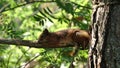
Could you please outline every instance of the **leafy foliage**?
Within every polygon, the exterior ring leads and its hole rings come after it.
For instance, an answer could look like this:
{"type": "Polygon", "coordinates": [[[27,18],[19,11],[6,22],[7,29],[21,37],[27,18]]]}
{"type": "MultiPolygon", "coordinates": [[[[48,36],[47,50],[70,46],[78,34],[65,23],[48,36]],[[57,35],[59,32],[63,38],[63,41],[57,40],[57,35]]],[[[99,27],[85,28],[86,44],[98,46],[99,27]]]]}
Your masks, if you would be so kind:
{"type": "MultiPolygon", "coordinates": [[[[90,23],[91,5],[89,1],[89,0],[46,0],[36,0],[38,1],[32,0],[1,0],[0,3],[0,38],[12,39],[16,39],[33,40],[33,41],[37,40],[40,34],[43,30],[45,28],[49,28],[50,31],[56,31],[61,29],[70,28],[78,28],[85,29],[87,30],[90,23]]],[[[41,48],[42,49],[31,48],[25,47],[11,46],[0,44],[0,67],[5,68],[11,68],[15,67],[16,68],[20,67],[24,67],[24,65],[31,61],[31,63],[36,65],[34,66],[37,68],[56,67],[62,67],[62,65],[68,67],[70,63],[72,60],[76,60],[76,62],[80,61],[85,62],[87,57],[87,50],[83,51],[80,50],[78,54],[75,58],[75,59],[68,55],[68,53],[73,49],[71,48],[61,48],[57,49],[41,48]],[[33,59],[34,61],[33,63],[32,61],[33,59]]]]}

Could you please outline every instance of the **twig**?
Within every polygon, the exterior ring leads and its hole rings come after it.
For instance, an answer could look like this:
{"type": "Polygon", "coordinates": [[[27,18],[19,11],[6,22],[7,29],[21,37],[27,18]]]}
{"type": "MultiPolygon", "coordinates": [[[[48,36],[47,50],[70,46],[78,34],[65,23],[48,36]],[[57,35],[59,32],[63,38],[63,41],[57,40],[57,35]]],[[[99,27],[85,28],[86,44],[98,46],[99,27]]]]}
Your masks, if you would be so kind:
{"type": "Polygon", "coordinates": [[[8,58],[7,64],[7,68],[9,67],[8,64],[9,66],[10,59],[12,55],[12,54],[11,52],[8,58]]]}
{"type": "Polygon", "coordinates": [[[6,4],[0,9],[0,13],[6,10],[4,9],[10,5],[11,4],[6,4]]]}
{"type": "Polygon", "coordinates": [[[23,57],[30,49],[29,47],[23,54],[24,55],[20,56],[20,59],[19,57],[15,65],[15,68],[17,68],[17,65],[23,57]]]}
{"type": "Polygon", "coordinates": [[[3,6],[5,7],[1,9],[0,12],[1,13],[6,11],[15,9],[16,8],[30,4],[38,2],[47,3],[54,2],[56,1],[31,1],[33,2],[28,2],[21,5],[16,6],[12,8],[7,9],[5,10],[6,7],[10,5],[3,6]]]}
{"type": "MultiPolygon", "coordinates": [[[[30,4],[38,2],[46,3],[57,2],[55,1],[31,1],[33,2],[28,2],[21,5],[16,6],[12,8],[6,9],[5,11],[5,8],[9,6],[9,4],[5,5],[1,10],[0,8],[0,13],[10,10],[12,10],[16,8],[30,4]]],[[[92,9],[92,8],[80,5],[74,2],[71,2],[74,4],[84,8],[92,9]]]]}
{"type": "Polygon", "coordinates": [[[91,7],[83,6],[78,4],[74,2],[71,2],[74,4],[81,7],[89,9],[93,9],[91,7]]]}
{"type": "Polygon", "coordinates": [[[34,57],[25,64],[23,68],[27,68],[26,67],[29,63],[33,61],[38,57],[41,55],[39,53],[38,55],[34,57]]]}

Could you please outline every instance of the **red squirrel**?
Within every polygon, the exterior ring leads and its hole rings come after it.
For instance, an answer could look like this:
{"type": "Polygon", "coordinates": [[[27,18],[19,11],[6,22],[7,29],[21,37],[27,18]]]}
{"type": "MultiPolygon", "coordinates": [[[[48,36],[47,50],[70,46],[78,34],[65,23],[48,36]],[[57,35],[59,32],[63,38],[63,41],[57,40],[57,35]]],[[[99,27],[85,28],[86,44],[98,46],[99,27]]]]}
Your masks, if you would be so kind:
{"type": "Polygon", "coordinates": [[[71,56],[75,54],[79,47],[82,47],[82,49],[85,49],[88,45],[90,39],[90,35],[89,34],[86,30],[74,29],[68,29],[62,30],[55,32],[49,32],[46,28],[40,36],[38,40],[38,43],[42,44],[43,46],[54,47],[62,46],[73,45],[75,46],[75,48],[71,55],[71,56]]]}

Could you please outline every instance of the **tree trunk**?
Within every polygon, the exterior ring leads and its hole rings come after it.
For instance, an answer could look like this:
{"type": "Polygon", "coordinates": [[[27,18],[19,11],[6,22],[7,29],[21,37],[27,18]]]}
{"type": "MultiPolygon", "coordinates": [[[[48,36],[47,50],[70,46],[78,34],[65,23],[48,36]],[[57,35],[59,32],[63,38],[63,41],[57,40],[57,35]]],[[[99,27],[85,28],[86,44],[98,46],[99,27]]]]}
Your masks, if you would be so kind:
{"type": "Polygon", "coordinates": [[[120,68],[120,1],[118,0],[93,0],[93,8],[92,21],[92,25],[91,38],[92,38],[91,40],[89,52],[89,61],[88,68],[120,68]]]}

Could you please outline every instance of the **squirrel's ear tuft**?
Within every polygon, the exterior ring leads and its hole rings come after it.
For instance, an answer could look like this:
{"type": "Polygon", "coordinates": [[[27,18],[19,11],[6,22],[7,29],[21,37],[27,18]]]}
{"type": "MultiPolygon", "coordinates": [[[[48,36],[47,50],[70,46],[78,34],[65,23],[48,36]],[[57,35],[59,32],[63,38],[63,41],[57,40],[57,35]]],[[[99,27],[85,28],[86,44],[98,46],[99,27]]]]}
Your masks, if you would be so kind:
{"type": "Polygon", "coordinates": [[[49,34],[48,28],[47,30],[46,28],[43,32],[43,34],[49,34]]]}

